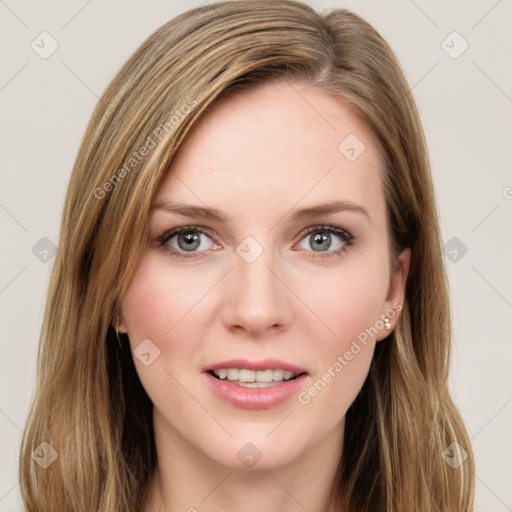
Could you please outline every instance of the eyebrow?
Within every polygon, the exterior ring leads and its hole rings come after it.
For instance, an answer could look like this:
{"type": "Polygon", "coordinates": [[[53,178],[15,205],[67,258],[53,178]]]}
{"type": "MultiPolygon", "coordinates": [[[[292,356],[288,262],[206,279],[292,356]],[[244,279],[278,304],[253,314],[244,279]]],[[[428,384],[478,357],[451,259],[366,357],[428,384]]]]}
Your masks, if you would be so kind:
{"type": "MultiPolygon", "coordinates": [[[[312,206],[294,210],[291,216],[291,220],[295,222],[307,218],[313,218],[323,215],[327,215],[343,211],[348,211],[360,213],[370,218],[366,209],[359,205],[349,201],[341,200],[336,200],[312,206]]],[[[223,213],[218,209],[198,206],[177,202],[163,200],[155,203],[150,209],[156,209],[163,210],[180,215],[195,218],[200,218],[225,223],[227,219],[223,213]]]]}

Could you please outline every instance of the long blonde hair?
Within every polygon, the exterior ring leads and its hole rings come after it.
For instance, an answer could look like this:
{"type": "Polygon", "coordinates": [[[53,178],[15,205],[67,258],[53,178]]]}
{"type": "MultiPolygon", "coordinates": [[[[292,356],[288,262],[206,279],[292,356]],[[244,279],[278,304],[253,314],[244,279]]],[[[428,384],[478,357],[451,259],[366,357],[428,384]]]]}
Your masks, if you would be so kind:
{"type": "Polygon", "coordinates": [[[151,402],[137,375],[126,338],[118,342],[112,325],[124,291],[146,246],[149,207],[175,153],[209,106],[222,95],[273,80],[308,81],[352,106],[372,131],[383,154],[390,237],[395,257],[406,246],[413,250],[404,308],[398,325],[388,339],[378,344],[367,380],[347,414],[343,457],[337,474],[335,493],[347,512],[405,511],[428,512],[472,511],[474,480],[473,459],[469,439],[449,392],[450,313],[437,216],[424,135],[408,85],[390,47],[369,24],[351,12],[339,8],[321,15],[308,6],[294,1],[241,0],[215,3],[188,11],[160,27],[133,54],[106,89],[95,108],[80,147],[67,192],[58,247],[49,288],[38,358],[37,385],[20,452],[20,487],[27,512],[141,511],[149,479],[156,465],[151,402]],[[446,463],[442,453],[455,441],[469,457],[456,468],[446,463]],[[43,443],[48,464],[43,468],[32,454],[43,443]]]}

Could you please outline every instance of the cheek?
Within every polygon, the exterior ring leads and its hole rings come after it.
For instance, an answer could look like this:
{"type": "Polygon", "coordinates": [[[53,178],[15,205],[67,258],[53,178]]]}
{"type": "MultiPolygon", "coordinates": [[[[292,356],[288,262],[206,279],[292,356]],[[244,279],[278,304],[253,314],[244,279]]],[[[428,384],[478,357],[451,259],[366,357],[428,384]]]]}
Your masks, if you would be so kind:
{"type": "Polygon", "coordinates": [[[388,282],[388,275],[385,264],[377,258],[365,258],[338,268],[301,276],[300,286],[296,288],[297,293],[316,315],[322,322],[325,327],[315,336],[323,341],[317,347],[323,346],[327,351],[341,350],[362,332],[373,326],[378,319],[387,290],[388,282]]]}
{"type": "Polygon", "coordinates": [[[164,407],[171,395],[177,404],[183,398],[178,381],[185,385],[190,377],[189,369],[198,363],[199,345],[204,338],[196,325],[191,324],[191,320],[201,314],[202,304],[199,299],[205,292],[204,280],[202,285],[189,275],[185,279],[177,272],[173,272],[148,252],[139,265],[123,298],[122,309],[136,370],[143,386],[154,404],[164,407]],[[148,364],[138,355],[150,352],[148,364]]]}
{"type": "Polygon", "coordinates": [[[204,338],[201,328],[194,322],[203,314],[201,298],[207,291],[204,277],[187,273],[174,271],[162,263],[162,259],[148,251],[140,263],[123,297],[122,310],[136,369],[143,386],[155,405],[163,410],[167,409],[170,395],[176,404],[184,406],[189,399],[178,382],[188,387],[188,383],[193,376],[189,369],[198,366],[197,359],[201,342],[204,338]],[[144,352],[150,351],[151,362],[147,365],[137,360],[138,346],[145,341],[144,352]],[[150,340],[153,345],[149,344],[144,340],[150,340]],[[152,351],[158,355],[154,358],[152,351]]]}
{"type": "Polygon", "coordinates": [[[308,387],[298,398],[300,403],[316,411],[313,416],[327,410],[331,412],[326,420],[325,429],[330,428],[340,420],[357,396],[368,374],[375,346],[375,336],[382,327],[382,322],[379,316],[388,285],[388,274],[382,261],[376,257],[362,260],[331,272],[323,277],[317,275],[313,281],[311,277],[303,282],[304,291],[309,283],[309,293],[305,301],[320,316],[325,328],[315,320],[316,330],[309,329],[309,338],[315,341],[314,349],[315,367],[320,369],[311,377],[308,387]],[[318,287],[311,288],[312,281],[317,283],[318,287]]]}
{"type": "Polygon", "coordinates": [[[201,309],[200,301],[206,290],[205,280],[199,274],[174,272],[162,265],[158,257],[148,253],[142,260],[133,277],[123,299],[122,309],[131,342],[135,344],[147,338],[156,340],[160,343],[165,341],[166,345],[174,339],[181,326],[187,323],[187,313],[193,309],[196,316],[201,309]]]}

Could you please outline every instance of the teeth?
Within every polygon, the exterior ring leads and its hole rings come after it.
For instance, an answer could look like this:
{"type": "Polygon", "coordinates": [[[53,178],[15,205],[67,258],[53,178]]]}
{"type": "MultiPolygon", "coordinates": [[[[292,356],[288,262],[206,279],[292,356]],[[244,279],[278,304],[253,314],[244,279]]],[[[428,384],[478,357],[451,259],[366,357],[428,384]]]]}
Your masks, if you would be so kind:
{"type": "Polygon", "coordinates": [[[283,380],[284,372],[284,370],[282,370],[276,369],[278,370],[273,370],[273,380],[277,381],[282,380],[283,380]]]}
{"type": "Polygon", "coordinates": [[[227,379],[230,380],[238,380],[239,370],[235,369],[227,369],[227,379]]]}
{"type": "Polygon", "coordinates": [[[279,382],[269,382],[271,383],[254,382],[250,383],[237,381],[236,382],[232,382],[242,387],[248,387],[255,388],[257,387],[262,388],[271,387],[277,385],[279,385],[279,382]]]}
{"type": "Polygon", "coordinates": [[[281,369],[271,369],[260,371],[256,371],[245,369],[237,369],[230,368],[224,369],[213,370],[214,374],[222,380],[226,379],[230,381],[238,381],[239,384],[248,387],[267,387],[268,384],[272,385],[273,382],[280,382],[288,380],[295,376],[294,372],[281,369]],[[258,386],[258,384],[266,384],[263,386],[258,386]]]}
{"type": "Polygon", "coordinates": [[[242,370],[238,370],[238,380],[241,382],[254,383],[256,379],[256,372],[251,370],[243,369],[242,370]]]}
{"type": "MultiPolygon", "coordinates": [[[[269,383],[273,381],[273,370],[268,369],[270,370],[258,371],[257,370],[256,375],[255,380],[260,383],[269,383]]],[[[275,379],[276,381],[282,379],[275,379]]]]}

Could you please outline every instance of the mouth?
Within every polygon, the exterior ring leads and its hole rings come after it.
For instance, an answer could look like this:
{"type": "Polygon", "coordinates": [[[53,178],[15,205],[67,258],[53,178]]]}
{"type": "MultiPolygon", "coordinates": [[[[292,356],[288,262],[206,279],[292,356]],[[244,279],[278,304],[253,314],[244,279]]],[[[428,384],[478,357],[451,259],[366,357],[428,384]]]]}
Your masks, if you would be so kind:
{"type": "Polygon", "coordinates": [[[269,409],[286,402],[298,393],[309,381],[309,374],[304,368],[283,360],[270,358],[262,360],[255,360],[239,358],[222,361],[203,367],[202,371],[205,378],[205,383],[212,393],[229,405],[242,409],[269,409]]]}
{"type": "Polygon", "coordinates": [[[240,409],[259,410],[272,408],[286,402],[296,395],[308,384],[309,374],[301,369],[283,362],[273,363],[269,361],[253,363],[239,360],[217,364],[213,367],[203,369],[204,382],[214,395],[229,405],[240,409]]]}
{"type": "Polygon", "coordinates": [[[296,372],[278,368],[276,369],[254,370],[243,368],[219,368],[217,369],[207,370],[207,373],[216,379],[224,382],[242,387],[251,388],[264,388],[271,387],[282,384],[286,382],[295,380],[308,372],[296,372]]]}

